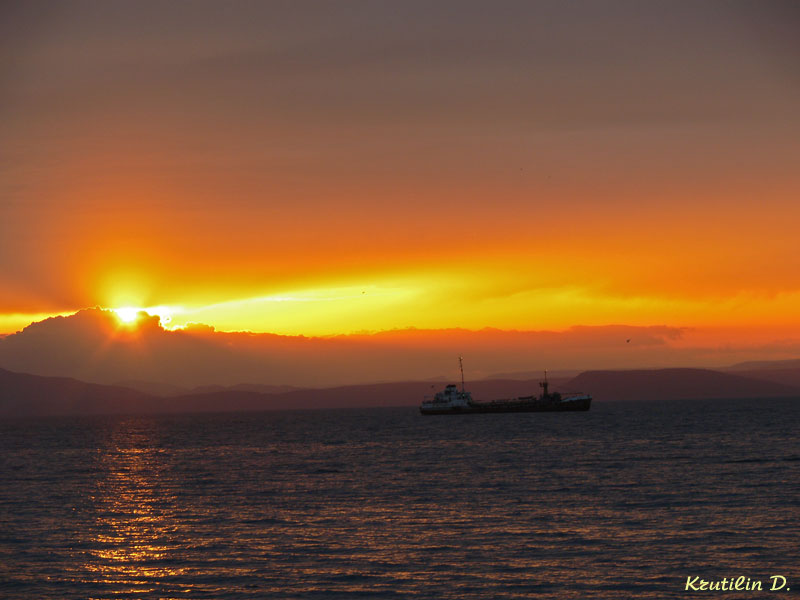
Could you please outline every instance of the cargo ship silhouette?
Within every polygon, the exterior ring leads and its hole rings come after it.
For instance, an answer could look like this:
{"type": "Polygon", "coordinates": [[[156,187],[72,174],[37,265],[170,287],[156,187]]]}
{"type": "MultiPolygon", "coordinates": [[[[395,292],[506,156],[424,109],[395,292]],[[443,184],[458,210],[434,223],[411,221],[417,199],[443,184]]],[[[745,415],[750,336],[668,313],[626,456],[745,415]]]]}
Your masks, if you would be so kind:
{"type": "Polygon", "coordinates": [[[480,402],[473,400],[470,392],[466,391],[464,387],[463,358],[459,357],[462,378],[460,391],[455,384],[447,385],[444,390],[437,393],[432,397],[425,397],[420,407],[421,415],[432,415],[488,413],[537,412],[585,411],[590,409],[592,398],[590,394],[578,393],[562,394],[558,392],[549,392],[546,370],[544,380],[539,384],[543,392],[537,396],[524,396],[511,399],[503,399],[486,402],[480,402]]]}

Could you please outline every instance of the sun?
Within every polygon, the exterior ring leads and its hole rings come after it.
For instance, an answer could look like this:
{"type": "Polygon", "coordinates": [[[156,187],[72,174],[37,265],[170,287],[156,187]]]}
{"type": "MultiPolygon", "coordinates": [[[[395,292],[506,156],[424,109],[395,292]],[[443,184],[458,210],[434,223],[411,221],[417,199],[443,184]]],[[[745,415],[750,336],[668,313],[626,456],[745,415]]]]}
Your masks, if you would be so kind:
{"type": "Polygon", "coordinates": [[[148,307],[135,307],[128,306],[113,309],[120,321],[124,325],[134,325],[139,321],[142,312],[150,316],[157,316],[162,327],[168,328],[172,318],[173,314],[183,312],[181,307],[160,306],[148,307]]]}
{"type": "Polygon", "coordinates": [[[141,311],[145,309],[133,307],[122,307],[113,309],[121,321],[126,324],[131,324],[135,322],[138,318],[140,310],[141,311]]]}

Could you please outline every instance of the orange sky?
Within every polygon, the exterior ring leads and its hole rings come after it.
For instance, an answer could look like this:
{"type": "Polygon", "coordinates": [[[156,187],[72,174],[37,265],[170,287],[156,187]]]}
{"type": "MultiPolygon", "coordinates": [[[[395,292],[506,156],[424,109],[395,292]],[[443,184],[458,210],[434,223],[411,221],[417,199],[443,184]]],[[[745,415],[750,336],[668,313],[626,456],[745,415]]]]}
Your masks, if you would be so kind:
{"type": "Polygon", "coordinates": [[[800,94],[795,11],[782,4],[737,5],[732,3],[443,4],[409,3],[392,5],[267,5],[175,4],[163,10],[147,3],[5,8],[0,23],[5,58],[0,71],[0,261],[0,334],[16,331],[32,321],[90,306],[168,307],[171,327],[193,321],[231,330],[320,335],[409,327],[438,328],[566,329],[575,325],[667,325],[736,333],[738,340],[800,338],[800,251],[795,230],[800,219],[800,94]]]}

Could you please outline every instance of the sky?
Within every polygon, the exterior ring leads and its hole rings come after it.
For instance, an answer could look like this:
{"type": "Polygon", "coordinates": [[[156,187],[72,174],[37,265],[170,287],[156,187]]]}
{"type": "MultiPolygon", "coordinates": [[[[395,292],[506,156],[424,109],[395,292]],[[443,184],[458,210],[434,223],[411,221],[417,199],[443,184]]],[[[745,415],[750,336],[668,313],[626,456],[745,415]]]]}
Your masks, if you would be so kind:
{"type": "Polygon", "coordinates": [[[567,332],[574,327],[663,327],[692,332],[719,348],[748,347],[752,360],[767,356],[763,348],[800,341],[800,54],[798,5],[791,2],[109,2],[7,2],[0,5],[0,333],[13,334],[32,322],[90,307],[149,309],[167,329],[201,322],[222,331],[329,337],[409,328],[567,332]]]}

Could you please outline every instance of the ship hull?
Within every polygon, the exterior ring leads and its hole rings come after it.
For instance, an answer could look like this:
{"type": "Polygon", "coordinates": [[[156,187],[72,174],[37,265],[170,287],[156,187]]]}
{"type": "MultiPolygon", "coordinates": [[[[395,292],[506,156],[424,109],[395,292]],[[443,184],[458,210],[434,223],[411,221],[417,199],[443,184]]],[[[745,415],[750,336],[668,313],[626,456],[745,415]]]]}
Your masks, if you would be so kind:
{"type": "Polygon", "coordinates": [[[421,406],[420,410],[421,414],[426,415],[482,414],[489,413],[553,412],[562,412],[589,411],[591,404],[592,397],[588,397],[565,401],[551,401],[538,399],[526,400],[517,400],[486,402],[474,402],[468,406],[439,408],[421,406]]]}

